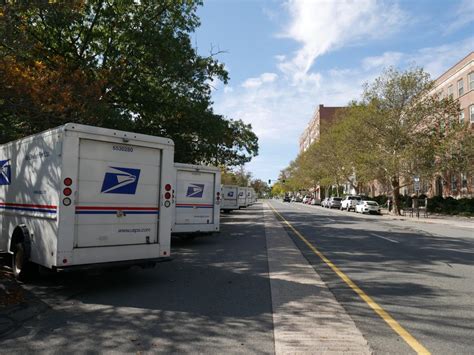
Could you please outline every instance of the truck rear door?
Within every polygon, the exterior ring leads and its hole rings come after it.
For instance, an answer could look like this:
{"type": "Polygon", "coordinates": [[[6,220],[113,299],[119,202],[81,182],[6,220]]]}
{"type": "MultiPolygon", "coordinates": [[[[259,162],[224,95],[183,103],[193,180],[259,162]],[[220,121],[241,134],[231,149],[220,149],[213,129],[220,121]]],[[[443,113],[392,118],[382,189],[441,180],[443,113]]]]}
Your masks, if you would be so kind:
{"type": "Polygon", "coordinates": [[[215,188],[215,173],[193,171],[177,170],[176,203],[176,224],[210,224],[214,223],[214,197],[216,193],[215,188]]]}
{"type": "Polygon", "coordinates": [[[161,153],[159,149],[134,145],[128,145],[88,139],[79,139],[79,166],[78,191],[76,199],[76,214],[75,247],[94,247],[158,243],[159,206],[159,193],[161,165],[161,153]]]}
{"type": "Polygon", "coordinates": [[[222,190],[223,198],[223,207],[232,206],[238,206],[238,192],[236,187],[234,187],[224,186],[222,190]]]}

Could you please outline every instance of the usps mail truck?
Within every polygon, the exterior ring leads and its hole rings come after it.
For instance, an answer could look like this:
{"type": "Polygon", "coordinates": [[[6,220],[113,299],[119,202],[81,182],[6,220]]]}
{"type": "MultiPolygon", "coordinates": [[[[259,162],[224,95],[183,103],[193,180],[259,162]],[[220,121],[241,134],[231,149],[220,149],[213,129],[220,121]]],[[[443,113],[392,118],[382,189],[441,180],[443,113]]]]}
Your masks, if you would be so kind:
{"type": "Polygon", "coordinates": [[[222,200],[221,209],[224,213],[228,213],[233,210],[239,209],[238,192],[238,186],[234,185],[222,185],[222,200]]]}
{"type": "Polygon", "coordinates": [[[238,200],[239,208],[243,208],[247,207],[247,194],[246,187],[238,187],[238,200]]]}
{"type": "Polygon", "coordinates": [[[252,194],[253,188],[249,187],[247,187],[246,190],[246,201],[247,207],[253,205],[254,201],[253,200],[253,192],[252,194]]]}
{"type": "Polygon", "coordinates": [[[172,231],[174,234],[185,233],[207,233],[218,232],[220,228],[221,179],[220,174],[220,169],[216,167],[175,163],[176,175],[175,209],[174,220],[172,231]]]}
{"type": "Polygon", "coordinates": [[[70,123],[54,129],[0,146],[0,249],[13,254],[13,272],[19,278],[25,277],[38,265],[55,270],[67,270],[123,264],[154,265],[157,261],[170,259],[170,233],[173,214],[174,165],[174,144],[171,139],[70,123]]]}

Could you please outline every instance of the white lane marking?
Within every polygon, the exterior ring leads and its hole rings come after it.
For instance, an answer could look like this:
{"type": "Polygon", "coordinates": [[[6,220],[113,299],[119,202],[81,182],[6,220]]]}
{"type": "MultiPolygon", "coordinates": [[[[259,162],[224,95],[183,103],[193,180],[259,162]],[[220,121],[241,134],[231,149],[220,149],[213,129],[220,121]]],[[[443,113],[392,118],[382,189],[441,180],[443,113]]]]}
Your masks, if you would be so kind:
{"type": "Polygon", "coordinates": [[[331,222],[337,222],[335,220],[327,217],[325,218],[331,222]]]}
{"type": "Polygon", "coordinates": [[[372,233],[371,235],[376,237],[384,239],[394,243],[398,243],[400,242],[395,240],[382,236],[381,236],[377,234],[372,233]]]}

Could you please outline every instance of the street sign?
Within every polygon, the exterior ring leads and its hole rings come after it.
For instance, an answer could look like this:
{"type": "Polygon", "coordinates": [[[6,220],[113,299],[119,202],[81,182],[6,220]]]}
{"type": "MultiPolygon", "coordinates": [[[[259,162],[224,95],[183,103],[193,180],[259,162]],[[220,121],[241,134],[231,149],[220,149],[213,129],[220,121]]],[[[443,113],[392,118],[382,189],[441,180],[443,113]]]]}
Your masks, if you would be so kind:
{"type": "Polygon", "coordinates": [[[420,190],[420,178],[417,176],[415,176],[414,179],[414,190],[417,192],[421,191],[420,190]]]}

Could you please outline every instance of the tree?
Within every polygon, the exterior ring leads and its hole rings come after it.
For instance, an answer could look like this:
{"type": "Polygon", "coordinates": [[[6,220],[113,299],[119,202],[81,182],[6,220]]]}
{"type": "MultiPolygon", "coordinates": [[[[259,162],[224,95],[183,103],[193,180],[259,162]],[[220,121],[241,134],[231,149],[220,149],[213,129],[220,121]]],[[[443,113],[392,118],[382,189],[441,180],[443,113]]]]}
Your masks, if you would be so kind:
{"type": "Polygon", "coordinates": [[[455,137],[466,134],[465,126],[460,125],[457,119],[459,110],[458,103],[451,98],[441,99],[432,93],[434,83],[422,69],[411,69],[404,72],[400,72],[394,69],[388,69],[371,84],[366,85],[357,116],[350,122],[354,129],[354,138],[361,146],[357,152],[366,152],[363,157],[363,162],[374,178],[382,177],[390,182],[393,191],[395,212],[399,213],[400,207],[399,202],[400,188],[404,185],[411,185],[415,176],[430,179],[437,170],[444,164],[444,159],[440,155],[445,147],[450,145],[455,137]]]}
{"type": "Polygon", "coordinates": [[[258,140],[251,127],[238,120],[227,119],[213,112],[211,98],[211,83],[216,80],[227,83],[228,75],[223,65],[215,59],[216,52],[206,56],[198,55],[196,49],[192,47],[189,34],[200,25],[195,9],[202,4],[200,0],[128,0],[111,2],[106,0],[73,0],[65,2],[8,2],[0,7],[0,76],[2,83],[0,90],[0,111],[1,143],[71,121],[168,137],[176,141],[176,159],[186,163],[206,163],[236,165],[244,164],[258,153],[258,140]]]}
{"type": "Polygon", "coordinates": [[[250,186],[254,189],[258,196],[261,197],[265,196],[270,193],[270,189],[267,183],[260,179],[255,179],[250,182],[250,186]]]}
{"type": "Polygon", "coordinates": [[[221,183],[225,185],[235,185],[245,187],[249,186],[251,179],[252,174],[244,169],[243,165],[236,169],[232,169],[228,167],[221,166],[221,183]]]}

